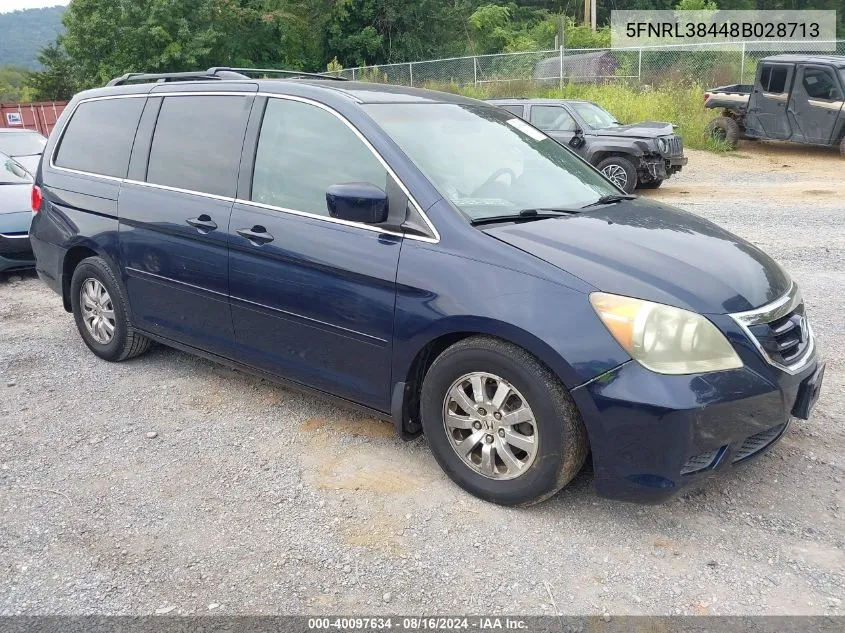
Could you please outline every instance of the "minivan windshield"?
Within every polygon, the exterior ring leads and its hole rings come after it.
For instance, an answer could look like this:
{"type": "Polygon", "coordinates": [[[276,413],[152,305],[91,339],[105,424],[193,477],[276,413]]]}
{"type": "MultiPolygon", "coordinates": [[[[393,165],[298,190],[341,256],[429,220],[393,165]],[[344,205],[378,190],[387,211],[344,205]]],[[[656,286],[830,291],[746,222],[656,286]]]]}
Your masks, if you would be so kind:
{"type": "Polygon", "coordinates": [[[471,220],[516,214],[523,210],[556,208],[579,209],[597,202],[602,196],[619,194],[618,190],[591,167],[567,149],[521,119],[504,110],[488,106],[446,103],[368,104],[365,109],[393,139],[447,199],[471,220]]]}
{"type": "Polygon", "coordinates": [[[605,129],[618,126],[618,121],[608,112],[595,104],[587,102],[573,102],[571,105],[579,116],[593,129],[605,129]]]}
{"type": "Polygon", "coordinates": [[[28,184],[32,182],[32,178],[22,166],[12,159],[0,153],[0,185],[17,184],[28,184]]]}
{"type": "Polygon", "coordinates": [[[10,156],[26,156],[39,155],[42,153],[47,141],[45,137],[38,133],[29,131],[23,131],[19,132],[8,132],[0,133],[0,151],[10,156]]]}

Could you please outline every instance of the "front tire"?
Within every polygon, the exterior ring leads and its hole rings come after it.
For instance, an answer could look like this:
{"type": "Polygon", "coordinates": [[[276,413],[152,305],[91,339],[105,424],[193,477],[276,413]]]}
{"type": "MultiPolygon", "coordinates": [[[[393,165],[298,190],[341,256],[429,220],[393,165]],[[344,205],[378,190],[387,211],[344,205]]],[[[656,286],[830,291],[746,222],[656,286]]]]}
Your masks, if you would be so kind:
{"type": "Polygon", "coordinates": [[[638,182],[637,171],[633,163],[627,158],[620,156],[611,156],[601,161],[596,167],[603,175],[626,193],[632,193],[637,186],[638,182]]]}
{"type": "Polygon", "coordinates": [[[563,488],[582,469],[588,450],[587,434],[579,413],[570,395],[554,374],[526,351],[512,344],[490,337],[478,336],[463,340],[444,351],[434,362],[427,373],[422,386],[421,407],[422,426],[436,460],[453,481],[475,496],[501,505],[529,505],[545,500],[563,488]]]}
{"type": "Polygon", "coordinates": [[[91,257],[81,261],[74,271],[70,288],[72,309],[77,327],[83,340],[93,353],[104,360],[113,361],[121,361],[144,353],[150,347],[150,340],[133,329],[129,319],[128,301],[122,288],[108,264],[101,257],[91,257]]]}

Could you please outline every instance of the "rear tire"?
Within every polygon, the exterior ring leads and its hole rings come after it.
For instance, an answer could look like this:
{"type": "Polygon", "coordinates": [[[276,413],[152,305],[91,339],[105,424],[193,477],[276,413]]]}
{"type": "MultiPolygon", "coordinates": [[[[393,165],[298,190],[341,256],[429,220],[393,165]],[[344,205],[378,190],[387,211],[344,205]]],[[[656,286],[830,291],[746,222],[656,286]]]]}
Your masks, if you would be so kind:
{"type": "Polygon", "coordinates": [[[568,392],[553,373],[522,348],[492,337],[476,336],[461,341],[444,351],[430,367],[423,382],[421,397],[422,426],[436,460],[451,479],[465,490],[482,499],[502,505],[530,505],[547,499],[564,487],[582,469],[588,450],[587,434],[579,412],[568,392]],[[498,397],[500,387],[507,396],[498,397]],[[463,401],[467,409],[459,406],[457,401],[463,401]]]}
{"type": "Polygon", "coordinates": [[[732,149],[737,147],[738,141],[742,134],[742,130],[738,122],[732,118],[723,116],[717,117],[709,121],[705,129],[706,134],[718,141],[726,142],[732,149]]]}
{"type": "Polygon", "coordinates": [[[70,296],[75,322],[83,340],[92,352],[102,359],[115,362],[125,360],[146,352],[152,342],[133,328],[129,319],[128,301],[122,288],[108,264],[101,257],[89,257],[78,264],[73,274],[70,289],[70,296]]]}
{"type": "Polygon", "coordinates": [[[611,156],[601,161],[596,167],[605,177],[627,193],[632,193],[638,184],[637,171],[633,163],[627,158],[620,156],[611,156]]]}

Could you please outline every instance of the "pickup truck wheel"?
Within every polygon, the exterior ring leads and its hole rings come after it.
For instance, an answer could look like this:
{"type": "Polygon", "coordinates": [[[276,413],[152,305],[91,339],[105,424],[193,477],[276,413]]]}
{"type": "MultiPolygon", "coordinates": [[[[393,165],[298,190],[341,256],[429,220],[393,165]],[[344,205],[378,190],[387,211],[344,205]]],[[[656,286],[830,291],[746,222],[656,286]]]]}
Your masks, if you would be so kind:
{"type": "Polygon", "coordinates": [[[657,189],[663,184],[664,180],[662,179],[656,179],[650,181],[644,182],[640,182],[638,186],[642,189],[657,189]]]}
{"type": "Polygon", "coordinates": [[[742,135],[742,131],[737,121],[729,117],[716,117],[709,122],[705,129],[706,133],[714,139],[728,143],[731,148],[736,148],[739,139],[742,135]]]}
{"type": "Polygon", "coordinates": [[[627,193],[632,193],[638,184],[637,171],[633,163],[627,158],[620,156],[611,156],[601,161],[596,167],[605,177],[627,193]]]}
{"type": "Polygon", "coordinates": [[[430,367],[424,379],[421,392],[421,420],[425,435],[436,460],[453,481],[475,496],[502,505],[531,505],[552,496],[563,487],[581,470],[588,452],[587,433],[579,412],[568,391],[554,374],[524,349],[502,340],[486,336],[473,336],[457,343],[443,352],[430,367]]]}
{"type": "Polygon", "coordinates": [[[841,156],[845,157],[845,138],[844,136],[840,143],[840,152],[841,156]]]}

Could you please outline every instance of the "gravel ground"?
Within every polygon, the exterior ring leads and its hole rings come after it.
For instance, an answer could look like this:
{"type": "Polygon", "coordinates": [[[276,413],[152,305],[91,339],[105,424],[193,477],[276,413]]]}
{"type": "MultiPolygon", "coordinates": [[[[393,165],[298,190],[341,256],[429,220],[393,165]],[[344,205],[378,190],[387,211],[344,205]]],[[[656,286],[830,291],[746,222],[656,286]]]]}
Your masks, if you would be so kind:
{"type": "Polygon", "coordinates": [[[842,162],[834,152],[757,144],[729,157],[691,152],[688,170],[651,195],[711,218],[760,246],[781,261],[801,285],[829,364],[824,390],[812,420],[794,424],[782,442],[766,456],[713,481],[701,490],[654,508],[596,498],[588,471],[552,500],[530,509],[506,509],[482,502],[457,489],[439,470],[422,438],[406,444],[395,438],[391,426],[161,346],[127,364],[108,364],[88,353],[56,296],[30,274],[0,277],[0,614],[191,614],[196,613],[303,614],[336,613],[799,614],[845,614],[845,543],[843,431],[843,300],[845,253],[841,193],[842,162]]]}

